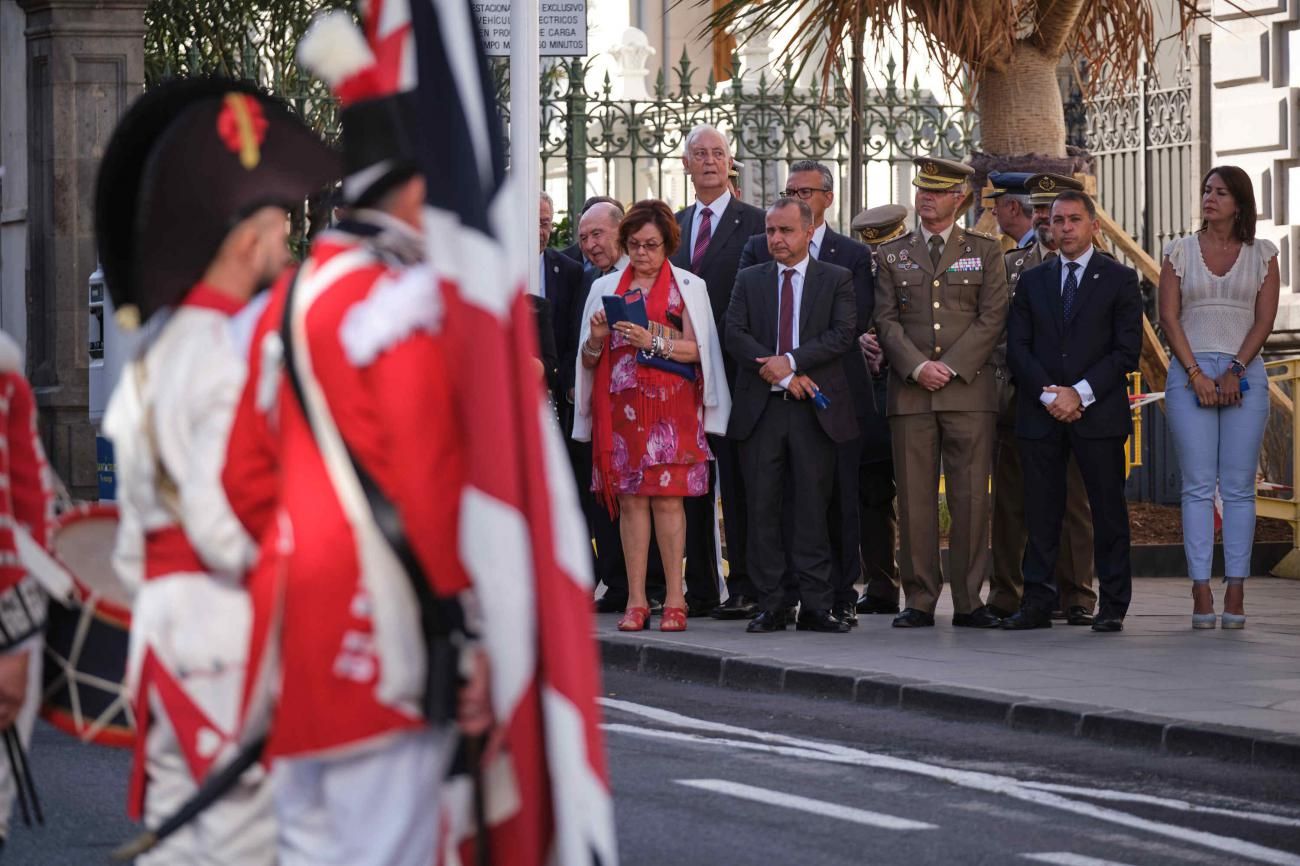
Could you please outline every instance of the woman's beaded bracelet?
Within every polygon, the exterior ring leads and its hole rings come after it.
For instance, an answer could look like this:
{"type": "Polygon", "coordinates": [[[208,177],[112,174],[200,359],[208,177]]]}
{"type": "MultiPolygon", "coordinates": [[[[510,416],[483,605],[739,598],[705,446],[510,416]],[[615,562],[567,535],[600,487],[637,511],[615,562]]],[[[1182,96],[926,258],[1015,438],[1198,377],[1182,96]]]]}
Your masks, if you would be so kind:
{"type": "Polygon", "coordinates": [[[1188,380],[1185,387],[1190,388],[1195,379],[1202,374],[1201,368],[1197,365],[1193,365],[1187,369],[1188,380]]]}

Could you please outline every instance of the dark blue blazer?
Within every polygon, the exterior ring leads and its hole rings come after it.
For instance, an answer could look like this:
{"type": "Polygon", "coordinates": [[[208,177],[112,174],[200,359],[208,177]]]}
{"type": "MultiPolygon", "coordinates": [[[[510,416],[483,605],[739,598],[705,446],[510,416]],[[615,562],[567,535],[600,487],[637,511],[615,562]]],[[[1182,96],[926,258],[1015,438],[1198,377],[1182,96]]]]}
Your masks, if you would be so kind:
{"type": "Polygon", "coordinates": [[[581,331],[573,327],[587,298],[582,294],[583,276],[583,267],[560,250],[549,248],[544,251],[545,267],[545,298],[550,301],[554,336],[559,365],[559,385],[565,393],[573,384],[578,338],[581,331]]]}
{"type": "Polygon", "coordinates": [[[1080,281],[1072,319],[1065,320],[1061,294],[1062,264],[1060,257],[1024,272],[1019,279],[1008,322],[1008,361],[1017,384],[1017,436],[1027,439],[1045,438],[1066,425],[1053,419],[1039,399],[1043,388],[1050,385],[1071,386],[1085,378],[1097,399],[1072,426],[1075,433],[1086,438],[1127,437],[1133,429],[1127,395],[1127,375],[1137,368],[1142,342],[1143,303],[1136,271],[1095,250],[1080,281]]]}
{"type": "MultiPolygon", "coordinates": [[[[819,256],[820,261],[848,269],[852,275],[856,306],[856,323],[855,336],[865,333],[870,326],[874,307],[874,281],[870,249],[864,244],[834,232],[828,225],[819,256]]],[[[845,373],[854,402],[857,417],[862,418],[876,413],[875,393],[869,373],[860,351],[855,345],[844,355],[843,362],[845,373]]],[[[744,269],[753,265],[771,261],[765,234],[755,234],[749,238],[741,254],[739,268],[744,269]]],[[[883,400],[878,409],[883,412],[883,400]]]]}

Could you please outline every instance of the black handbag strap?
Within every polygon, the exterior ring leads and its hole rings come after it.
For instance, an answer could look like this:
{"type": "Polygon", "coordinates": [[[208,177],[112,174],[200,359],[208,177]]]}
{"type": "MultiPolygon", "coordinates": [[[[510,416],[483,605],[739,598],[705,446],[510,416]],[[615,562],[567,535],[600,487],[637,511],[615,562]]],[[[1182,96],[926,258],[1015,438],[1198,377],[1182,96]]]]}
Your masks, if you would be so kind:
{"type": "MultiPolygon", "coordinates": [[[[424,570],[411,545],[397,506],[359,461],[351,447],[343,440],[350,462],[359,482],[376,525],[397,559],[407,577],[418,603],[426,643],[431,646],[440,639],[466,633],[464,612],[458,601],[435,594],[424,570]]],[[[302,272],[301,266],[289,283],[280,325],[280,335],[283,347],[283,368],[291,388],[314,436],[311,415],[296,366],[291,325],[296,291],[302,272]]],[[[430,702],[426,696],[426,707],[430,702]]]]}

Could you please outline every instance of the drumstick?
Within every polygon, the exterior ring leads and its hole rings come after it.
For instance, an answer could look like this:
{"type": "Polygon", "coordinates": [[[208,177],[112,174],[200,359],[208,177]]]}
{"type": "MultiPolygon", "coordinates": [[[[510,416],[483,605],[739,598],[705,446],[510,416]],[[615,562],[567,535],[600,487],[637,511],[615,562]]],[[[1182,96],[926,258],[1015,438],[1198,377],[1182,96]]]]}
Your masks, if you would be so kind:
{"type": "Polygon", "coordinates": [[[43,812],[26,754],[19,735],[12,726],[6,733],[11,736],[14,750],[21,765],[22,773],[37,825],[44,826],[43,812]]]}
{"type": "Polygon", "coordinates": [[[12,727],[5,729],[3,733],[5,747],[10,765],[16,791],[16,794],[24,824],[29,827],[33,824],[25,791],[24,779],[13,749],[12,727]]]}
{"type": "Polygon", "coordinates": [[[227,764],[205,779],[196,793],[155,829],[147,830],[115,849],[110,856],[116,862],[130,861],[151,850],[160,842],[189,822],[220,798],[232,788],[246,770],[259,760],[267,739],[263,736],[244,745],[241,751],[227,764]]]}

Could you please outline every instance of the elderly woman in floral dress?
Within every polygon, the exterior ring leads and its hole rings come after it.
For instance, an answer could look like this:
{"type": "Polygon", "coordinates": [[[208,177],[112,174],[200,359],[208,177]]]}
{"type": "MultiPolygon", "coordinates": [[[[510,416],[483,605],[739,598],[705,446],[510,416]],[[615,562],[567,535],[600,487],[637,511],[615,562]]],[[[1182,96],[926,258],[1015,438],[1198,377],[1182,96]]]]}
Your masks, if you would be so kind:
{"type": "Polygon", "coordinates": [[[628,268],[595,281],[585,304],[577,373],[575,439],[593,442],[592,490],[612,515],[621,513],[620,531],[628,578],[628,604],[618,629],[628,631],[647,629],[650,615],[646,592],[646,571],[652,515],[668,587],[660,627],[661,631],[684,631],[686,626],[683,568],[685,522],[682,496],[702,496],[710,493],[710,453],[705,433],[725,434],[730,405],[720,346],[704,281],[668,263],[680,240],[680,232],[672,212],[662,201],[646,200],[630,208],[620,226],[620,239],[631,259],[628,268]],[[611,295],[644,301],[649,328],[624,320],[609,326],[601,298],[611,295]]]}

